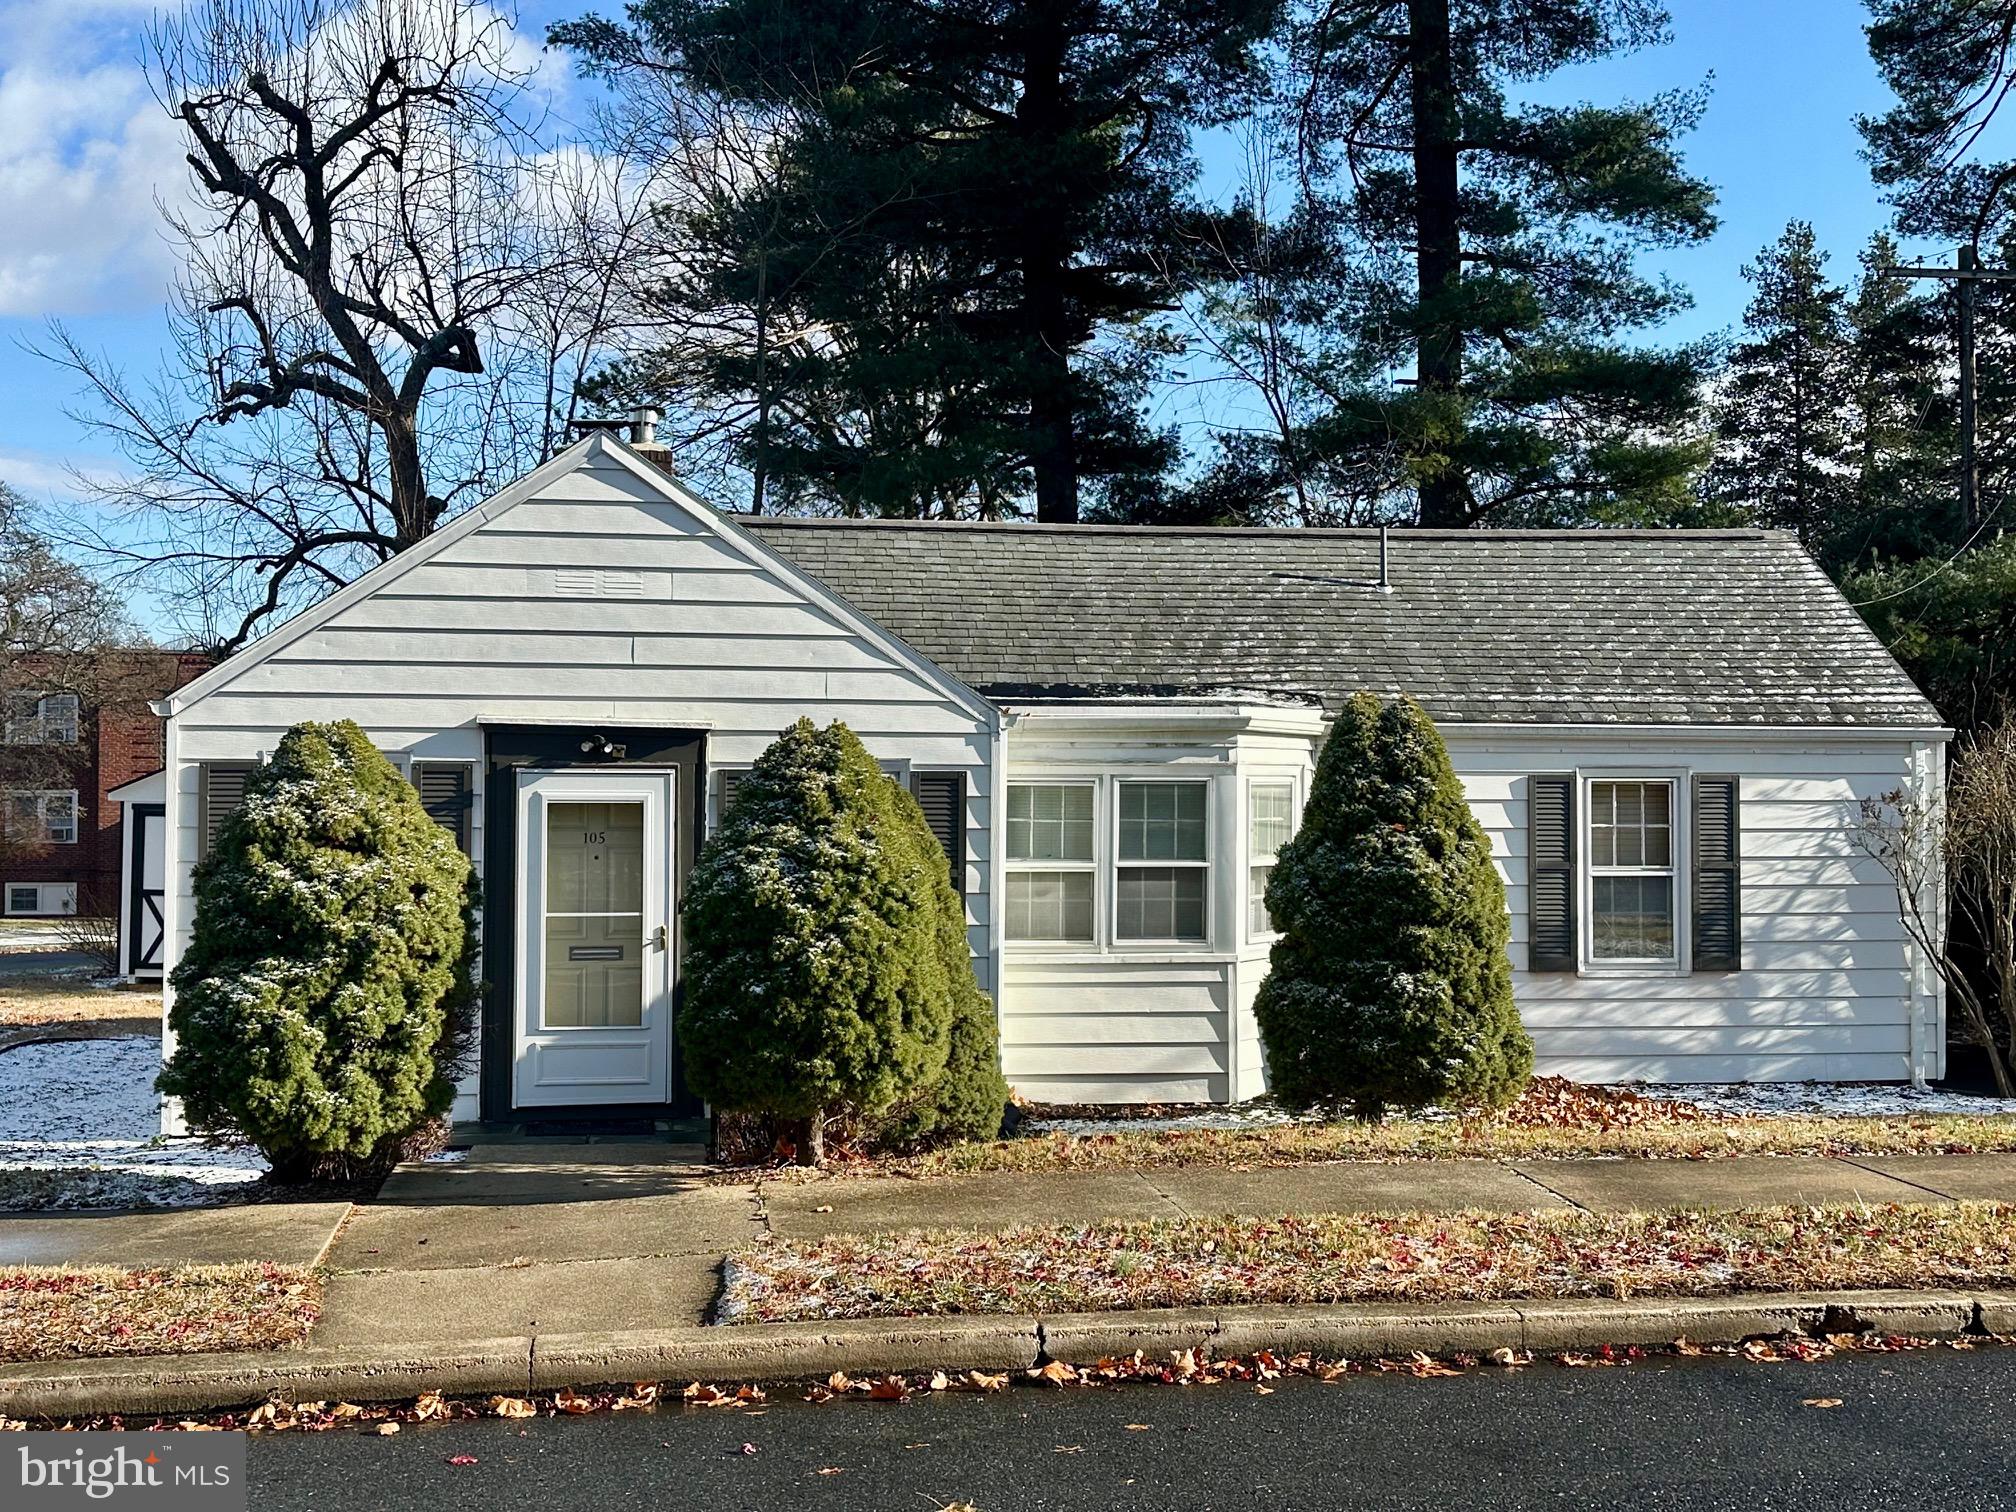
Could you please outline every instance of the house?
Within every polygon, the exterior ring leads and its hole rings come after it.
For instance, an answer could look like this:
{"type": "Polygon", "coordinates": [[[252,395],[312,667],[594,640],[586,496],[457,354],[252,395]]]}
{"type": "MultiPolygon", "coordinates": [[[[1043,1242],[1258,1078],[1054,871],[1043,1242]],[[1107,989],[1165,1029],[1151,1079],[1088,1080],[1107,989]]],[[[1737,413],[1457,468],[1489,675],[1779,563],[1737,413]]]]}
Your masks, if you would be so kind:
{"type": "Polygon", "coordinates": [[[0,786],[5,786],[7,845],[0,862],[0,913],[9,918],[52,918],[83,913],[109,916],[119,910],[125,829],[119,789],[162,766],[163,723],[147,703],[195,677],[210,664],[207,657],[173,652],[107,652],[81,681],[103,704],[95,707],[79,690],[36,685],[34,672],[17,670],[0,711],[0,786]]]}
{"type": "Polygon", "coordinates": [[[689,1111],[673,1028],[683,942],[677,904],[697,848],[757,753],[795,718],[844,719],[919,797],[953,860],[980,982],[997,997],[1008,1079],[1029,1098],[1075,1102],[1243,1100],[1267,1087],[1251,1006],[1268,961],[1265,877],[1303,802],[1328,709],[1358,687],[1413,694],[1439,722],[1507,884],[1517,996],[1544,1070],[1588,1079],[1904,1079],[1943,1071],[1943,1003],[1937,979],[1901,933],[1885,876],[1853,843],[1859,799],[1901,788],[1936,795],[1949,731],[1794,541],[1772,532],[1210,531],[738,518],[715,512],[616,436],[597,434],[165,699],[170,953],[190,930],[190,873],[255,763],[297,720],[356,718],[474,857],[485,884],[483,1053],[457,1112],[491,1118],[689,1111]]]}

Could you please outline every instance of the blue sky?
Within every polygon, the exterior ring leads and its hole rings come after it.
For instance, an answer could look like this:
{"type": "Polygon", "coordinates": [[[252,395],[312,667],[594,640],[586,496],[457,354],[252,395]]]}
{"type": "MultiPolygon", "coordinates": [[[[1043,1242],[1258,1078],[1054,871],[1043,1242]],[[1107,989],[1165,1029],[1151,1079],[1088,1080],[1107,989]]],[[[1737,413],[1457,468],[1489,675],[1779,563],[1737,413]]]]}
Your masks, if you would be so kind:
{"type": "MultiPolygon", "coordinates": [[[[0,476],[37,499],[61,495],[66,468],[112,466],[94,439],[64,413],[72,398],[65,375],[21,349],[55,317],[136,374],[152,368],[163,337],[160,307],[169,267],[153,201],[182,192],[183,171],[172,127],[148,95],[137,61],[151,0],[0,0],[0,476]]],[[[1711,242],[1663,257],[1658,265],[1692,289],[1696,306],[1666,329],[1675,340],[1724,330],[1738,319],[1747,297],[1739,267],[1796,216],[1812,220],[1839,276],[1852,270],[1856,250],[1887,218],[1857,155],[1854,113],[1883,107],[1887,98],[1865,51],[1856,0],[1674,0],[1673,45],[1588,67],[1549,82],[1548,99],[1609,101],[1713,81],[1706,118],[1687,146],[1690,166],[1720,188],[1721,229],[1711,242]]],[[[520,11],[521,30],[536,38],[547,19],[594,7],[543,1],[520,11]]]]}

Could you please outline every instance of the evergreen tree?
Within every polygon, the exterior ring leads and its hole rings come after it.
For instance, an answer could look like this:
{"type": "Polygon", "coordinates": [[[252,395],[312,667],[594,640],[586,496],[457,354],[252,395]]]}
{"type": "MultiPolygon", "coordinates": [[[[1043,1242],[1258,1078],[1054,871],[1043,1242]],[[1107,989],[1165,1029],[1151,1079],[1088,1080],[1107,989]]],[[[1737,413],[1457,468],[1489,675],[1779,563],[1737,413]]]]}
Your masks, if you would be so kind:
{"type": "MultiPolygon", "coordinates": [[[[732,250],[741,224],[773,228],[786,260],[724,257],[727,278],[781,278],[806,329],[821,333],[803,347],[811,381],[846,391],[846,412],[866,414],[955,388],[958,406],[927,405],[955,422],[938,493],[984,491],[983,478],[1026,478],[1042,520],[1077,519],[1083,482],[1120,496],[1151,488],[1173,458],[1173,441],[1140,419],[1141,364],[1117,355],[1121,339],[1167,302],[1178,227],[1193,214],[1191,129],[1224,118],[1258,82],[1258,50],[1277,23],[1279,0],[904,0],[640,0],[627,28],[594,18],[554,29],[553,38],[607,72],[645,66],[674,72],[695,89],[776,109],[775,163],[714,214],[714,240],[732,250]]],[[[766,466],[828,488],[868,467],[843,441],[804,431],[766,440],[766,466]]],[[[917,507],[931,492],[885,479],[854,507],[917,507]]]]}
{"type": "Polygon", "coordinates": [[[1857,118],[1875,182],[1889,191],[1905,233],[1961,240],[1976,246],[1990,242],[2016,220],[2010,189],[2016,182],[2016,161],[1993,155],[2007,137],[1989,129],[2007,96],[2016,62],[2016,0],[1867,0],[1870,17],[1867,34],[1871,57],[1898,101],[1886,113],[1857,118]]]}
{"type": "Polygon", "coordinates": [[[1517,1096],[1530,1074],[1533,1052],[1512,1000],[1505,895],[1485,835],[1468,804],[1438,731],[1417,704],[1359,693],[1338,714],[1320,754],[1300,830],[1281,852],[1267,889],[1266,906],[1280,932],[1255,1007],[1273,1093],[1289,1107],[1347,1108],[1361,1117],[1378,1118],[1388,1107],[1499,1106],[1517,1096]]]}
{"type": "Polygon", "coordinates": [[[2016,557],[2016,537],[2001,537],[1971,551],[1930,556],[1907,562],[1888,562],[1849,572],[1841,581],[1842,590],[1947,721],[1962,730],[1977,730],[2007,720],[2016,688],[2016,557]]]}
{"type": "Polygon", "coordinates": [[[472,870],[451,836],[427,815],[412,787],[354,723],[298,724],[283,737],[271,760],[248,774],[243,805],[222,821],[212,850],[194,869],[196,907],[191,940],[170,977],[175,993],[168,1021],[177,1046],[156,1085],[181,1101],[190,1126],[207,1134],[244,1136],[259,1148],[280,1181],[347,1176],[390,1167],[411,1138],[447,1112],[473,1027],[476,998],[472,870]]]}
{"type": "Polygon", "coordinates": [[[736,802],[696,861],[684,908],[686,927],[685,996],[678,1023],[689,1086],[725,1111],[774,1113],[805,1122],[799,1158],[815,1165],[822,1157],[826,1120],[846,1113],[871,1120],[940,1082],[946,1070],[953,1021],[972,977],[962,929],[957,962],[949,947],[947,865],[915,805],[841,722],[820,730],[803,718],[762,753],[740,785],[736,802]]]}
{"type": "Polygon", "coordinates": [[[1853,505],[1825,534],[1824,559],[1838,565],[1878,557],[1912,559],[1958,538],[1958,450],[1953,311],[1950,291],[1934,293],[1878,270],[1901,260],[1894,238],[1878,232],[1861,254],[1858,281],[1846,308],[1849,343],[1848,425],[1855,482],[1853,505]]]}
{"type": "Polygon", "coordinates": [[[1755,291],[1714,410],[1720,453],[1705,482],[1708,495],[1748,510],[1760,524],[1795,531],[1810,549],[1820,544],[1842,519],[1853,496],[1852,448],[1848,423],[1850,350],[1843,291],[1825,277],[1826,254],[1817,248],[1810,223],[1793,220],[1778,240],[1742,269],[1755,291]]]}
{"type": "Polygon", "coordinates": [[[1622,106],[1514,104],[1514,97],[1558,72],[1662,41],[1668,18],[1653,0],[1320,0],[1301,27],[1296,51],[1306,71],[1301,126],[1311,173],[1354,238],[1356,297],[1335,313],[1355,344],[1330,413],[1306,427],[1303,448],[1352,472],[1384,470],[1392,488],[1415,496],[1422,525],[1658,516],[1681,505],[1703,449],[1683,431],[1695,410],[1704,353],[1656,350],[1628,337],[1685,304],[1683,292],[1634,271],[1636,250],[1697,242],[1714,230],[1711,189],[1683,169],[1676,142],[1698,112],[1698,98],[1682,94],[1622,106]]]}

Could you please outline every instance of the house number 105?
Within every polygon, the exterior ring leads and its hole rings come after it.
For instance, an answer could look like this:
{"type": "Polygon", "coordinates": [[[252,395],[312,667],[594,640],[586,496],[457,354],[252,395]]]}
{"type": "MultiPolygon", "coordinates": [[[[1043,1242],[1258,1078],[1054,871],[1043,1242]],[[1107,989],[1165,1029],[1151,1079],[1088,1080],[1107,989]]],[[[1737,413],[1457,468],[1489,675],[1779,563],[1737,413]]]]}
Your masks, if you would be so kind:
{"type": "Polygon", "coordinates": [[[606,843],[606,831],[582,831],[582,839],[585,846],[600,846],[606,843]]]}

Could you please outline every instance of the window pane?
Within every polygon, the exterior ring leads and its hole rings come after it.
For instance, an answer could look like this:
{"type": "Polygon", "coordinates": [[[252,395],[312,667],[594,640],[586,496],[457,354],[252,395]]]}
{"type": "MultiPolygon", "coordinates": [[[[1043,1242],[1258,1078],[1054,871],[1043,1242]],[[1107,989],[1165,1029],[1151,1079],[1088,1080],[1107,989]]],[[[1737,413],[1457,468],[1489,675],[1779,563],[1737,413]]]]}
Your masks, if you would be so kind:
{"type": "Polygon", "coordinates": [[[1255,857],[1275,856],[1290,837],[1292,825],[1292,787],[1288,785],[1256,785],[1249,790],[1249,821],[1251,854],[1255,857]]]}
{"type": "Polygon", "coordinates": [[[590,803],[556,802],[547,805],[546,909],[550,913],[636,913],[641,920],[644,837],[644,805],[639,802],[590,803]]]}
{"type": "Polygon", "coordinates": [[[1632,782],[1595,782],[1590,788],[1590,864],[1596,868],[1670,868],[1672,864],[1672,784],[1664,781],[1632,782]]]}
{"type": "Polygon", "coordinates": [[[1124,783],[1119,786],[1120,823],[1119,854],[1121,860],[1205,860],[1207,853],[1205,784],[1198,782],[1173,783],[1124,783]]]}
{"type": "Polygon", "coordinates": [[[1267,909],[1265,901],[1265,891],[1274,868],[1270,865],[1256,865],[1250,868],[1249,881],[1249,933],[1255,936],[1277,932],[1277,927],[1267,909]]]}
{"type": "Polygon", "coordinates": [[[1013,860],[1059,860],[1090,861],[1093,856],[1093,788],[1087,784],[1011,785],[1008,795],[1008,857],[1013,860]]]}
{"type": "Polygon", "coordinates": [[[1673,883],[1670,877],[1597,877],[1592,879],[1593,953],[1597,960],[1670,960],[1674,958],[1673,883]]]}
{"type": "Polygon", "coordinates": [[[1009,872],[1007,880],[1007,934],[1010,939],[1089,941],[1093,933],[1093,878],[1090,872],[1009,872]]]}
{"type": "Polygon", "coordinates": [[[1124,939],[1167,939],[1200,940],[1205,939],[1205,900],[1207,871],[1202,868],[1125,868],[1118,872],[1116,894],[1116,937],[1124,939]]]}

